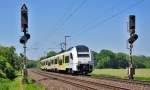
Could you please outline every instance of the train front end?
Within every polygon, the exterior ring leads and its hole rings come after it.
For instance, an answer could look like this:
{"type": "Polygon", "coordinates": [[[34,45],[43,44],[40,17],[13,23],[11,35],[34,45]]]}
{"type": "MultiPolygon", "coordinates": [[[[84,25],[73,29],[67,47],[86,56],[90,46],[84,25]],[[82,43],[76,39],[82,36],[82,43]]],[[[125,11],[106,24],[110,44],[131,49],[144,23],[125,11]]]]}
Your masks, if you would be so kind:
{"type": "Polygon", "coordinates": [[[76,66],[77,72],[81,73],[82,74],[86,74],[92,72],[94,63],[92,59],[92,57],[91,50],[87,47],[83,45],[79,45],[75,47],[76,49],[76,58],[75,62],[77,62],[76,66]]]}

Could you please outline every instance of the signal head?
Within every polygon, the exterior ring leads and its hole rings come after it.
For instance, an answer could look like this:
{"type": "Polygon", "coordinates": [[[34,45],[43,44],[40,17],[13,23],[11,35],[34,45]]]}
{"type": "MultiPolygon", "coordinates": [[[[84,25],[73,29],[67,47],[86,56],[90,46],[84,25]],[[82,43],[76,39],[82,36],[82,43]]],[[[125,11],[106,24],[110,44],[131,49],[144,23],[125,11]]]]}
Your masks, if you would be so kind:
{"type": "Polygon", "coordinates": [[[27,40],[30,39],[30,34],[28,33],[26,33],[25,36],[27,40]]]}
{"type": "Polygon", "coordinates": [[[130,15],[129,18],[129,32],[132,34],[136,33],[135,32],[135,15],[130,15]]]}
{"type": "Polygon", "coordinates": [[[138,35],[137,34],[133,34],[128,40],[129,43],[132,44],[138,39],[138,35]]]}
{"type": "Polygon", "coordinates": [[[28,28],[28,9],[26,5],[24,3],[23,6],[21,8],[21,23],[22,31],[25,32],[26,32],[26,28],[28,28]]]}
{"type": "Polygon", "coordinates": [[[23,44],[25,44],[27,40],[28,39],[24,36],[23,35],[20,39],[20,43],[23,44]]]}

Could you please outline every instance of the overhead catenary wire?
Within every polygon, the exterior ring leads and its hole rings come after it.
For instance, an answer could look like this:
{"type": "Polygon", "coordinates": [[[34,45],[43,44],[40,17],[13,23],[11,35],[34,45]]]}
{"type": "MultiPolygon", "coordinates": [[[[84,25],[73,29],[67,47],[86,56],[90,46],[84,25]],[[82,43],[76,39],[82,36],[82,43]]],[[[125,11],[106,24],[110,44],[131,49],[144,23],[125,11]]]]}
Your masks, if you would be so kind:
{"type": "MultiPolygon", "coordinates": [[[[71,13],[66,16],[66,18],[64,18],[64,19],[60,25],[55,29],[55,32],[58,31],[62,30],[62,27],[72,18],[74,14],[80,10],[80,8],[89,0],[83,0],[71,13]]],[[[52,36],[51,34],[51,38],[54,34],[54,31],[52,36]]]]}
{"type": "MultiPolygon", "coordinates": [[[[54,34],[56,32],[62,30],[62,27],[72,18],[74,14],[78,12],[80,9],[81,7],[82,9],[82,6],[89,0],[83,0],[71,13],[66,16],[66,17],[58,27],[58,28],[55,29],[55,32],[53,32],[53,33],[50,37],[52,38],[54,34]]],[[[73,6],[70,7],[73,8],[73,6]]],[[[73,3],[72,2],[72,4],[73,4],[73,3]]],[[[72,10],[72,9],[71,8],[71,10],[72,10]]]]}
{"type": "Polygon", "coordinates": [[[68,20],[69,22],[69,18],[70,20],[72,16],[84,5],[87,1],[88,0],[83,0],[78,6],[78,7],[73,10],[73,12],[68,15],[62,23],[60,27],[63,27],[68,20]]]}
{"type": "Polygon", "coordinates": [[[131,9],[134,8],[143,2],[145,1],[143,0],[139,0],[141,1],[136,2],[133,4],[125,8],[114,14],[112,14],[112,15],[105,18],[94,25],[82,30],[81,28],[82,31],[79,32],[74,34],[73,36],[76,37],[74,36],[78,36],[79,37],[82,33],[83,31],[85,33],[86,32],[94,29],[100,26],[104,23],[118,16],[131,9]]]}
{"type": "MultiPolygon", "coordinates": [[[[62,23],[61,21],[61,24],[60,21],[66,18],[63,17],[67,16],[68,12],[72,11],[75,4],[76,4],[75,0],[72,0],[74,1],[70,3],[72,4],[68,4],[70,5],[65,8],[69,8],[69,9],[65,11],[63,15],[58,19],[58,25],[57,23],[56,26],[55,32],[54,30],[52,35],[47,34],[49,35],[46,37],[53,38],[54,33],[56,33],[56,32],[60,26],[62,23]],[[59,26],[59,22],[60,24],[59,26]]],[[[54,44],[53,42],[52,44],[54,44]]],[[[55,44],[56,44],[56,43],[55,42],[55,44]]]]}
{"type": "MultiPolygon", "coordinates": [[[[86,32],[94,29],[100,26],[104,23],[114,18],[127,11],[137,6],[143,2],[145,0],[140,0],[140,1],[133,3],[135,4],[130,5],[127,7],[123,9],[118,12],[107,17],[102,20],[101,20],[97,23],[91,26],[86,27],[88,28],[82,29],[81,30],[81,31],[72,35],[74,36],[72,37],[77,36],[79,37],[82,33],[82,32],[86,33],[86,32]]],[[[87,1],[85,0],[81,3],[84,3],[82,4],[79,5],[80,7],[77,8],[73,10],[73,12],[67,16],[64,20],[60,25],[57,30],[54,31],[56,31],[63,30],[61,28],[65,25],[67,21],[69,21],[74,14],[75,13],[79,10],[78,8],[81,8],[82,5],[84,5],[85,2],[87,1]]],[[[89,25],[88,23],[87,25],[89,25]]]]}
{"type": "Polygon", "coordinates": [[[56,27],[59,28],[60,27],[61,24],[63,23],[65,18],[64,17],[66,17],[68,15],[68,12],[71,12],[72,11],[75,4],[76,4],[75,0],[73,0],[73,2],[71,2],[71,4],[66,9],[68,9],[68,10],[66,10],[66,12],[64,12],[64,14],[58,19],[58,25],[56,24],[56,27]],[[63,20],[62,22],[59,21],[63,20]],[[60,23],[60,26],[59,23],[60,23]],[[69,9],[68,8],[69,8],[69,9]]]}
{"type": "MultiPolygon", "coordinates": [[[[93,19],[89,22],[85,24],[82,26],[81,26],[80,30],[81,30],[90,25],[94,22],[98,21],[102,16],[102,14],[99,15],[93,19]]],[[[107,9],[102,12],[106,12],[104,13],[108,12],[113,11],[113,9],[114,9],[119,6],[117,5],[121,3],[119,2],[115,3],[114,5],[107,9]]],[[[121,2],[122,2],[122,1],[121,0],[121,2]]]]}

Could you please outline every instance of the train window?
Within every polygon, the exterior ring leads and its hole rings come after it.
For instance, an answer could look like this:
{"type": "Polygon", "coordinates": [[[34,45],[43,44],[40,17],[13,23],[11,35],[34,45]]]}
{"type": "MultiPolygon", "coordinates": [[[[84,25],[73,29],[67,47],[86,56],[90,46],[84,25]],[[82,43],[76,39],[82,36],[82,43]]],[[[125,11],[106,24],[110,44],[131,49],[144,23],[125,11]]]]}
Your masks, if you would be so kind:
{"type": "Polygon", "coordinates": [[[89,54],[78,54],[78,57],[89,57],[89,54]]]}
{"type": "Polygon", "coordinates": [[[53,61],[52,59],[52,63],[53,65],[53,61]]]}
{"type": "Polygon", "coordinates": [[[57,64],[57,59],[55,59],[55,64],[57,64]]]}
{"type": "Polygon", "coordinates": [[[57,64],[59,64],[59,58],[57,58],[57,64]]]}
{"type": "Polygon", "coordinates": [[[48,66],[50,66],[50,62],[48,62],[48,66]]]}
{"type": "Polygon", "coordinates": [[[65,56],[65,63],[69,63],[69,56],[65,56]]]}
{"type": "Polygon", "coordinates": [[[62,65],[62,59],[59,60],[59,65],[62,65]]]}
{"type": "Polygon", "coordinates": [[[88,47],[80,45],[81,46],[76,46],[77,52],[89,52],[89,51],[88,47]]]}
{"type": "Polygon", "coordinates": [[[70,58],[73,59],[73,56],[71,52],[70,54],[70,58]]]}
{"type": "Polygon", "coordinates": [[[62,65],[62,60],[60,60],[60,65],[62,65]]]}
{"type": "Polygon", "coordinates": [[[51,64],[51,59],[50,61],[50,66],[51,64]]]}
{"type": "Polygon", "coordinates": [[[62,64],[64,62],[65,58],[64,54],[63,56],[62,54],[62,64]]]}

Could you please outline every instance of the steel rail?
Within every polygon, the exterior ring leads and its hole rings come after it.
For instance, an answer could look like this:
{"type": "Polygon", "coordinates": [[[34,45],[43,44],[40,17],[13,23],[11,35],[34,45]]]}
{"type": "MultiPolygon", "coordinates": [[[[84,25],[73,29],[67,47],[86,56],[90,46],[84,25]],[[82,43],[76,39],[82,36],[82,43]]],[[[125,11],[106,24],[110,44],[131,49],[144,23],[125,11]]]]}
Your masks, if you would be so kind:
{"type": "MultiPolygon", "coordinates": [[[[68,79],[80,82],[81,83],[92,85],[97,87],[110,88],[108,89],[119,90],[130,90],[128,89],[116,86],[114,86],[106,84],[99,83],[85,80],[78,79],[73,77],[63,76],[60,74],[56,74],[47,72],[39,71],[35,70],[37,71],[33,70],[32,72],[34,72],[44,76],[54,78],[58,80],[60,80],[64,82],[64,80],[67,84],[68,80],[68,79]],[[63,79],[59,79],[61,78],[65,78],[65,80],[63,79]],[[54,77],[51,76],[52,74],[53,76],[54,77]]],[[[89,89],[94,90],[98,90],[96,89],[93,87],[94,88],[87,86],[85,86],[80,84],[74,83],[69,81],[69,84],[73,85],[72,84],[75,86],[76,85],[77,87],[77,84],[80,88],[81,86],[85,88],[84,89],[87,87],[89,89]]]]}

